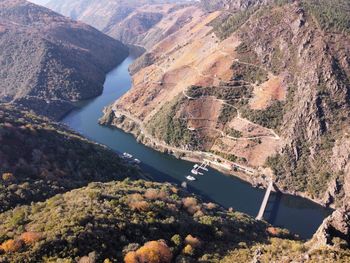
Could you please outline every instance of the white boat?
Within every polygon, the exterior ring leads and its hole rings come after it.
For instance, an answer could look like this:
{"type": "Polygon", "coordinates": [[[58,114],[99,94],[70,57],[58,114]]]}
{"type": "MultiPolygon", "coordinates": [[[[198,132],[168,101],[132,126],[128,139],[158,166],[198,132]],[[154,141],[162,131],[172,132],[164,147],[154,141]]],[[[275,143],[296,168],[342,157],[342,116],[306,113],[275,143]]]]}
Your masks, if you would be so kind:
{"type": "Polygon", "coordinates": [[[186,175],[186,179],[190,181],[196,181],[196,178],[192,176],[188,175],[187,177],[186,175]]]}
{"type": "Polygon", "coordinates": [[[192,169],[191,172],[192,174],[197,175],[198,175],[198,171],[196,169],[192,169]]]}
{"type": "Polygon", "coordinates": [[[207,171],[209,170],[205,167],[200,166],[199,169],[201,169],[205,171],[207,171]]]}
{"type": "Polygon", "coordinates": [[[182,182],[181,186],[184,188],[187,188],[187,182],[182,182]]]}
{"type": "Polygon", "coordinates": [[[136,164],[140,164],[142,162],[140,160],[135,158],[134,161],[136,164]]]}
{"type": "Polygon", "coordinates": [[[194,169],[195,167],[195,169],[199,167],[198,163],[197,165],[196,163],[193,167],[194,169]]]}
{"type": "Polygon", "coordinates": [[[192,169],[191,172],[192,174],[197,175],[202,175],[204,174],[195,169],[192,169]]]}
{"type": "Polygon", "coordinates": [[[130,154],[125,152],[123,153],[123,157],[131,159],[132,158],[134,157],[130,154]]]}

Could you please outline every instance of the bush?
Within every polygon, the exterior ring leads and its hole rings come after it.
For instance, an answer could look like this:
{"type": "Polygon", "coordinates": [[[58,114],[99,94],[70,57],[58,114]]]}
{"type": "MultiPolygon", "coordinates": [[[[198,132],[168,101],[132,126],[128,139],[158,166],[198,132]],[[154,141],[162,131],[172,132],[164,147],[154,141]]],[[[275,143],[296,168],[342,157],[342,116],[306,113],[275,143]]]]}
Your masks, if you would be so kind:
{"type": "Polygon", "coordinates": [[[201,246],[201,242],[198,238],[191,236],[193,235],[189,235],[185,238],[185,242],[187,245],[191,245],[191,247],[196,248],[200,247],[201,246]]]}
{"type": "Polygon", "coordinates": [[[170,263],[172,259],[172,253],[168,246],[162,241],[150,241],[145,244],[145,245],[134,252],[134,251],[127,253],[127,254],[124,259],[125,263],[170,263]]]}
{"type": "Polygon", "coordinates": [[[25,232],[20,236],[20,240],[21,240],[27,245],[31,245],[37,242],[42,239],[42,235],[40,233],[34,232],[25,232]]]}
{"type": "Polygon", "coordinates": [[[4,251],[6,253],[13,253],[19,251],[22,247],[23,245],[23,241],[19,240],[15,240],[11,239],[6,241],[0,246],[0,249],[4,251]]]}
{"type": "Polygon", "coordinates": [[[13,181],[15,180],[15,176],[11,173],[3,173],[2,176],[3,181],[13,181]]]}

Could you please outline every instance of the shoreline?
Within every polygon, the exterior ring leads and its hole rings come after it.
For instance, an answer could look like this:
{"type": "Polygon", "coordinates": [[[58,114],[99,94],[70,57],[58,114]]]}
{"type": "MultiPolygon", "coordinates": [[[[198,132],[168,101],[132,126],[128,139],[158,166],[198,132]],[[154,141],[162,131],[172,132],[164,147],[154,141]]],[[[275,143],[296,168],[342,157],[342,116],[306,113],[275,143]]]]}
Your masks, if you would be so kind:
{"type": "MultiPolygon", "coordinates": [[[[110,105],[105,107],[103,111],[104,115],[99,121],[99,125],[108,126],[119,129],[126,133],[133,135],[137,142],[142,144],[157,151],[171,155],[181,160],[185,160],[193,163],[202,162],[204,158],[208,159],[210,162],[209,166],[214,169],[228,176],[231,176],[249,184],[255,188],[266,189],[268,183],[266,179],[266,175],[259,174],[259,167],[254,174],[250,174],[233,170],[228,168],[227,163],[231,168],[233,163],[221,157],[208,152],[204,152],[192,151],[179,148],[162,143],[157,144],[157,140],[142,132],[138,124],[134,121],[121,113],[122,121],[118,120],[112,105],[110,105]],[[209,159],[214,157],[222,161],[221,163],[209,159]]],[[[334,210],[335,209],[332,205],[328,206],[324,204],[321,200],[315,200],[305,193],[299,192],[294,192],[278,188],[278,190],[273,189],[274,192],[281,192],[282,194],[306,199],[322,207],[334,210]]],[[[278,187],[278,182],[276,185],[278,187]]]]}

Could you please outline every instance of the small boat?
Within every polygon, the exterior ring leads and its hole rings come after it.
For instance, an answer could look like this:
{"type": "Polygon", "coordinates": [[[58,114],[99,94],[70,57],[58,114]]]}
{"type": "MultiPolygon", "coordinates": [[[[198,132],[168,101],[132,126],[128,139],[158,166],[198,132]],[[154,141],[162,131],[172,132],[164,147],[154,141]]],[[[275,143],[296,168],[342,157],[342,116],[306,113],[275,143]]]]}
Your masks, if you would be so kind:
{"type": "Polygon", "coordinates": [[[130,154],[125,152],[123,153],[123,157],[130,159],[134,157],[130,154]]]}
{"type": "Polygon", "coordinates": [[[196,163],[193,167],[194,169],[195,167],[195,169],[199,167],[198,163],[197,165],[196,163]]]}
{"type": "Polygon", "coordinates": [[[186,179],[190,181],[196,181],[196,178],[192,176],[188,175],[187,177],[186,175],[186,179]]]}
{"type": "Polygon", "coordinates": [[[134,161],[136,164],[140,164],[142,162],[140,160],[135,158],[134,161]]]}
{"type": "Polygon", "coordinates": [[[199,169],[201,169],[205,171],[207,171],[209,170],[205,167],[200,166],[199,169]]]}
{"type": "Polygon", "coordinates": [[[198,171],[196,169],[192,169],[191,172],[192,174],[197,175],[198,175],[198,171]]]}
{"type": "Polygon", "coordinates": [[[184,188],[187,188],[187,182],[182,182],[181,186],[184,188]]]}
{"type": "Polygon", "coordinates": [[[195,169],[192,169],[191,172],[192,174],[197,175],[202,175],[204,174],[195,169]]]}

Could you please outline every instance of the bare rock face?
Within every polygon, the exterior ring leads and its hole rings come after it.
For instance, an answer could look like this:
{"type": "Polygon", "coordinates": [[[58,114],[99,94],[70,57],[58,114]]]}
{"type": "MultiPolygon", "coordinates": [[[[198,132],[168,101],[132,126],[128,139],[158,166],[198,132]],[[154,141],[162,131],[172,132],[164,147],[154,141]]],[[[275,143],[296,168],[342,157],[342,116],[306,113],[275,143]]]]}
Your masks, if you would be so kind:
{"type": "Polygon", "coordinates": [[[210,11],[221,9],[226,10],[241,10],[256,6],[263,5],[274,2],[270,0],[201,0],[201,4],[205,7],[204,8],[210,11]]]}
{"type": "Polygon", "coordinates": [[[61,107],[57,105],[67,105],[72,101],[87,99],[99,95],[102,91],[105,74],[125,58],[128,53],[127,48],[119,42],[82,23],[75,22],[43,7],[40,7],[23,0],[6,0],[0,2],[0,65],[0,74],[1,78],[0,89],[0,102],[14,102],[33,109],[42,114],[57,118],[63,115],[71,106],[61,107]],[[47,106],[50,110],[44,110],[47,106]]]}
{"type": "Polygon", "coordinates": [[[316,233],[312,239],[311,242],[314,247],[330,246],[339,245],[339,243],[344,246],[349,247],[350,245],[350,211],[348,206],[345,206],[344,208],[337,210],[330,216],[325,220],[316,233]]]}

